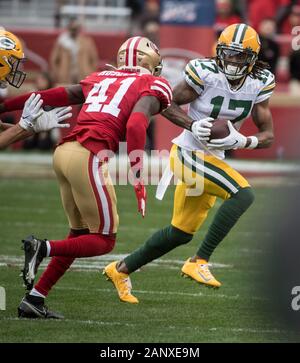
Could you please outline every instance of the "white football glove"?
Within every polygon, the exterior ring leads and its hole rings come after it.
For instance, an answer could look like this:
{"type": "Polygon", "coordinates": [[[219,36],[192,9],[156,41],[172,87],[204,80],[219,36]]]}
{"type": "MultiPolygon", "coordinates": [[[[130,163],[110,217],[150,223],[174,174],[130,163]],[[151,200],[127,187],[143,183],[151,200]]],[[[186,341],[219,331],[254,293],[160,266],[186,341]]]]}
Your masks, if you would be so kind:
{"type": "Polygon", "coordinates": [[[70,106],[66,107],[61,107],[55,108],[50,111],[42,111],[42,112],[39,116],[33,123],[33,128],[34,132],[38,133],[44,131],[48,131],[54,128],[69,128],[71,124],[67,123],[61,123],[64,121],[72,117],[72,113],[70,112],[72,108],[73,107],[70,106]]]}
{"type": "Polygon", "coordinates": [[[21,118],[19,122],[19,126],[25,130],[30,131],[34,130],[33,129],[33,124],[36,119],[43,113],[43,111],[41,107],[43,103],[43,99],[42,101],[41,98],[40,94],[35,94],[33,93],[25,102],[21,118]]]}
{"type": "Polygon", "coordinates": [[[192,124],[191,129],[191,131],[194,137],[198,139],[200,141],[208,141],[210,136],[211,132],[210,128],[212,127],[212,123],[209,121],[213,121],[214,119],[210,117],[206,117],[206,118],[194,121],[192,124]]]}
{"type": "Polygon", "coordinates": [[[227,150],[234,149],[241,149],[245,148],[247,141],[247,137],[238,132],[230,121],[228,121],[228,126],[230,133],[227,137],[220,139],[214,139],[210,140],[207,144],[207,147],[213,149],[227,150]]]}

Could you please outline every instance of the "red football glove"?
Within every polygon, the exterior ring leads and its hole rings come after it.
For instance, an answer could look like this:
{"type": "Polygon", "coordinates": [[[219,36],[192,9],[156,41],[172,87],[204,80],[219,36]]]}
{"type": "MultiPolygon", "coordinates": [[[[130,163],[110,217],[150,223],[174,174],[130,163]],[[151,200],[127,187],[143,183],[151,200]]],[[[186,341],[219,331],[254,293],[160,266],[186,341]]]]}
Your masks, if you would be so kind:
{"type": "Polygon", "coordinates": [[[141,213],[141,214],[144,219],[145,214],[146,206],[147,195],[145,186],[143,180],[139,180],[141,181],[135,183],[134,188],[136,196],[138,203],[138,212],[141,213]]]}

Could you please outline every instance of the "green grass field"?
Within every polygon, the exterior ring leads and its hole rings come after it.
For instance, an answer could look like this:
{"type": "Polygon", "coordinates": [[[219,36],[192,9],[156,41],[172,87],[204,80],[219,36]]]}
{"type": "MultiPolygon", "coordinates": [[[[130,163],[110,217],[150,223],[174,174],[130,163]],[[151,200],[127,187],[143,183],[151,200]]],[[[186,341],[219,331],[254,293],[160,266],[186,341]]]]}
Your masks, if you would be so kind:
{"type": "Polygon", "coordinates": [[[61,239],[67,232],[67,224],[60,202],[56,181],[51,179],[27,179],[0,179],[0,223],[1,229],[0,252],[0,285],[5,287],[7,296],[7,311],[0,311],[0,342],[271,342],[298,341],[267,313],[271,302],[262,295],[259,282],[264,271],[263,257],[264,247],[261,242],[267,233],[267,228],[261,221],[280,206],[280,201],[271,204],[274,191],[270,188],[256,188],[256,202],[218,249],[212,259],[214,275],[224,284],[220,290],[208,289],[180,276],[180,270],[183,260],[194,254],[213,216],[213,211],[202,229],[190,244],[181,247],[132,275],[133,292],[140,299],[140,304],[131,306],[120,302],[113,287],[99,272],[105,264],[135,249],[154,231],[170,222],[172,210],[172,192],[170,188],[163,202],[154,200],[154,188],[148,188],[149,198],[147,218],[143,220],[137,213],[133,190],[129,187],[117,187],[120,226],[117,245],[111,254],[94,259],[80,259],[53,290],[47,301],[49,306],[65,315],[65,321],[18,320],[16,313],[18,304],[24,293],[19,273],[22,260],[21,239],[32,232],[42,238],[61,239]]]}

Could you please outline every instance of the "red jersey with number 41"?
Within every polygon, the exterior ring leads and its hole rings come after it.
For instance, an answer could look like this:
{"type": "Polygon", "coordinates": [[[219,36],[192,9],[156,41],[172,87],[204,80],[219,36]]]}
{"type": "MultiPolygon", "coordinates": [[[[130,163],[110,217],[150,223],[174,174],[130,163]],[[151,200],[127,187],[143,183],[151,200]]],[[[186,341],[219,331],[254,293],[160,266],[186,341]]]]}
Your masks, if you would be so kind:
{"type": "Polygon", "coordinates": [[[119,70],[117,71],[106,71],[94,73],[84,79],[80,83],[85,97],[85,101],[79,114],[77,119],[77,123],[73,130],[63,139],[63,142],[76,140],[93,153],[97,154],[100,150],[109,149],[116,152],[120,141],[124,141],[126,136],[126,125],[133,108],[140,98],[146,96],[155,96],[160,102],[162,111],[170,105],[172,93],[169,83],[163,77],[156,77],[150,74],[142,74],[119,70]]]}

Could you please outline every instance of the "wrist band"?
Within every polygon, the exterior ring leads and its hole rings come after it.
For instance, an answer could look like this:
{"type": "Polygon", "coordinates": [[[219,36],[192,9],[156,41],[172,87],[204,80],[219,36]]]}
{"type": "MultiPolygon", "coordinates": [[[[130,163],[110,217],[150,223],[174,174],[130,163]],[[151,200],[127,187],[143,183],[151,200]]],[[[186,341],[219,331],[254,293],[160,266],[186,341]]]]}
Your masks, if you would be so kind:
{"type": "Polygon", "coordinates": [[[255,136],[250,136],[246,138],[251,140],[250,144],[245,148],[247,149],[253,149],[257,147],[258,145],[258,138],[255,136]]]}

